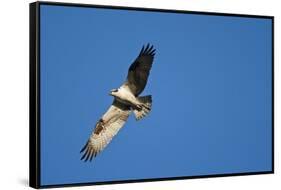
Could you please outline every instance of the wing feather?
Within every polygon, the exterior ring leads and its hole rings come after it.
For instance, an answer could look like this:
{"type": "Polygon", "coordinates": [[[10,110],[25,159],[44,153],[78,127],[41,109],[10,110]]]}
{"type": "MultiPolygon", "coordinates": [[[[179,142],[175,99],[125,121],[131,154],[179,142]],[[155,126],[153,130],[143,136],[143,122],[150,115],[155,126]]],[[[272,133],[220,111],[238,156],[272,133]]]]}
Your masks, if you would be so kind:
{"type": "Polygon", "coordinates": [[[89,139],[85,145],[80,152],[80,153],[84,154],[82,155],[81,160],[88,161],[92,161],[92,159],[106,147],[112,139],[124,125],[129,116],[130,112],[130,108],[127,106],[114,100],[113,104],[112,104],[108,110],[97,123],[95,128],[92,133],[89,139]]]}
{"type": "Polygon", "coordinates": [[[154,49],[153,45],[148,44],[145,46],[143,46],[138,56],[134,62],[133,62],[129,68],[129,69],[126,82],[122,85],[128,88],[135,96],[138,96],[144,89],[146,85],[148,78],[152,65],[155,53],[156,50],[154,49]]]}

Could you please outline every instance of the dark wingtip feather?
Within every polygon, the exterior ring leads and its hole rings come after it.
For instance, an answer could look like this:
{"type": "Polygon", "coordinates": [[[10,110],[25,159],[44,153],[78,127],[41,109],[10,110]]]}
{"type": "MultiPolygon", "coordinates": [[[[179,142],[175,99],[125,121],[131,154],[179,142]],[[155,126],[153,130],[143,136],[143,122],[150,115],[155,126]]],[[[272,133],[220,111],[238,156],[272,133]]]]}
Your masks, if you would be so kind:
{"type": "Polygon", "coordinates": [[[143,54],[144,49],[144,45],[143,44],[141,51],[140,50],[139,56],[143,54]]]}
{"type": "Polygon", "coordinates": [[[90,161],[91,162],[94,156],[94,154],[91,154],[89,162],[90,161]]]}
{"type": "Polygon", "coordinates": [[[148,50],[150,46],[150,44],[148,43],[143,53],[143,54],[147,54],[148,50]]]}
{"type": "Polygon", "coordinates": [[[94,154],[93,153],[91,149],[88,145],[89,142],[87,140],[87,142],[81,150],[80,153],[83,153],[82,157],[79,159],[82,160],[85,162],[89,161],[87,160],[92,161],[92,158],[94,154]]]}
{"type": "Polygon", "coordinates": [[[85,163],[89,158],[90,154],[90,151],[91,153],[89,146],[88,145],[89,141],[87,141],[87,142],[80,151],[80,153],[83,153],[82,158],[81,156],[80,160],[84,160],[85,163]]]}
{"type": "Polygon", "coordinates": [[[151,46],[149,42],[146,46],[144,45],[143,45],[141,50],[139,56],[146,55],[154,56],[155,54],[155,52],[156,50],[152,44],[151,46]]]}
{"type": "Polygon", "coordinates": [[[148,48],[147,53],[151,53],[152,48],[153,50],[153,45],[151,45],[149,49],[148,48]]]}
{"type": "Polygon", "coordinates": [[[87,154],[87,153],[86,151],[80,159],[81,160],[83,160],[87,154]]]}
{"type": "Polygon", "coordinates": [[[88,142],[87,142],[80,151],[81,154],[86,148],[88,144],[88,142]]]}
{"type": "Polygon", "coordinates": [[[91,153],[90,151],[87,155],[87,156],[84,161],[85,162],[87,162],[91,154],[91,153]]]}

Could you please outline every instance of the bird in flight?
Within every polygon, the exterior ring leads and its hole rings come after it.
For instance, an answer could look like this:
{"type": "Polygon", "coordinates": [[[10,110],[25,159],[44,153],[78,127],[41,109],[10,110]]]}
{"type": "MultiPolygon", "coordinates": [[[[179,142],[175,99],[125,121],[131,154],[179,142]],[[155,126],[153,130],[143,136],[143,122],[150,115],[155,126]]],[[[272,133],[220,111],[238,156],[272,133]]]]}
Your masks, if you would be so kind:
{"type": "Polygon", "coordinates": [[[82,155],[81,160],[88,161],[92,161],[93,157],[96,157],[98,153],[100,153],[124,125],[128,118],[131,112],[133,112],[137,121],[144,117],[150,112],[152,104],[152,95],[143,96],[139,96],[145,88],[152,65],[156,49],[154,49],[153,45],[148,44],[145,46],[143,46],[138,56],[129,68],[126,81],[117,89],[111,90],[109,94],[114,97],[113,103],[102,117],[98,121],[86,144],[81,150],[82,155]]]}

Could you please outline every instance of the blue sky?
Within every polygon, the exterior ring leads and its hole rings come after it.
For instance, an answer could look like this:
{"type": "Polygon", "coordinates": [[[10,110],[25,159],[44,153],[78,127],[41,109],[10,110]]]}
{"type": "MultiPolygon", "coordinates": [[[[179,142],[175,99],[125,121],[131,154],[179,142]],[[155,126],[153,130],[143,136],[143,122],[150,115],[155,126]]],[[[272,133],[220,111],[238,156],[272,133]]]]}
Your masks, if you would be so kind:
{"type": "Polygon", "coordinates": [[[271,46],[271,20],[265,19],[185,14],[162,13],[59,6],[41,5],[41,111],[41,185],[155,178],[263,171],[271,171],[271,46]],[[149,116],[137,122],[131,114],[127,123],[105,150],[90,163],[80,161],[80,150],[88,138],[97,121],[112,103],[112,97],[107,94],[112,89],[120,86],[125,80],[128,68],[138,54],[142,46],[149,42],[154,45],[157,50],[149,80],[143,95],[151,94],[153,98],[153,108],[149,116]]]}

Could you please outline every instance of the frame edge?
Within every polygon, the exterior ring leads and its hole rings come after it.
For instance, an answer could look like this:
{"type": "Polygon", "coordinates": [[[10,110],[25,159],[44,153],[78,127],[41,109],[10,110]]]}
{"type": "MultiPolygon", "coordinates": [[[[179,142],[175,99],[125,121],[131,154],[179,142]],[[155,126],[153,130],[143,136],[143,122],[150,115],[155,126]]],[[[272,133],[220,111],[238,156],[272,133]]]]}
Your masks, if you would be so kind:
{"type": "Polygon", "coordinates": [[[112,9],[123,10],[144,11],[156,12],[173,13],[193,14],[197,14],[213,16],[226,16],[241,17],[254,18],[267,19],[271,19],[275,16],[269,15],[260,15],[241,13],[227,13],[223,12],[203,11],[196,11],[180,9],[176,9],[156,8],[147,7],[129,6],[110,5],[98,4],[79,3],[67,2],[63,2],[43,0],[36,1],[42,5],[51,5],[60,6],[75,7],[96,8],[101,8],[112,9]]]}
{"type": "Polygon", "coordinates": [[[150,182],[193,179],[223,177],[229,177],[255,175],[275,174],[274,133],[274,59],[274,16],[270,15],[257,15],[245,14],[229,13],[201,11],[177,10],[163,9],[153,8],[133,7],[109,5],[74,3],[58,2],[42,1],[37,1],[29,4],[29,60],[30,64],[29,68],[30,72],[29,77],[29,119],[29,186],[38,189],[69,187],[101,185],[108,185],[128,183],[135,183],[150,182]],[[270,19],[272,22],[272,166],[270,171],[249,172],[241,173],[219,174],[208,175],[190,176],[144,179],[130,180],[114,181],[94,182],[78,183],[62,184],[42,185],[40,181],[40,114],[40,5],[51,5],[60,6],[77,7],[75,6],[90,8],[101,8],[127,10],[144,11],[149,11],[179,13],[198,14],[214,16],[226,16],[241,17],[265,19],[270,19]]]}
{"type": "Polygon", "coordinates": [[[38,117],[39,116],[38,111],[38,91],[39,91],[37,79],[38,73],[38,46],[39,48],[38,38],[39,30],[38,32],[39,22],[39,2],[29,3],[29,186],[35,188],[40,188],[40,166],[39,162],[40,160],[39,145],[38,147],[39,140],[38,138],[40,134],[39,132],[38,117]]]}

